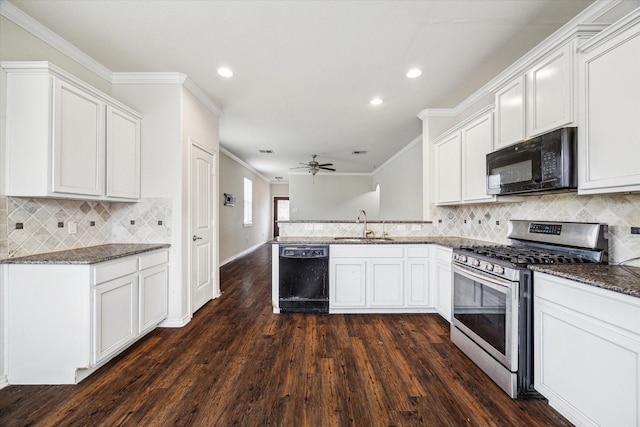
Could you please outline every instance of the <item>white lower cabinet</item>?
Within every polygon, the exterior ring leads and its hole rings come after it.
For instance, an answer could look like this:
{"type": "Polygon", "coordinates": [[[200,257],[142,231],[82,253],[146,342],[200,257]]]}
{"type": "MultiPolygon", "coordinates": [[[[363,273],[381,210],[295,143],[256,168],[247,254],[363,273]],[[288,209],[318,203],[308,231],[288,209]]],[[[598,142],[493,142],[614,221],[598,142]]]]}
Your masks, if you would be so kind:
{"type": "Polygon", "coordinates": [[[535,388],[548,399],[551,405],[576,425],[583,426],[640,426],[640,303],[640,299],[553,276],[536,272],[534,294],[534,358],[535,388]]]}
{"type": "Polygon", "coordinates": [[[6,264],[5,269],[7,289],[7,376],[10,384],[73,384],[79,382],[158,325],[167,316],[168,268],[168,249],[162,249],[97,264],[6,264]]]}
{"type": "Polygon", "coordinates": [[[431,278],[432,286],[435,292],[435,309],[441,316],[449,322],[451,322],[452,310],[452,278],[451,263],[452,249],[434,245],[432,246],[433,272],[433,277],[431,278]]]}
{"type": "Polygon", "coordinates": [[[388,313],[433,312],[433,292],[430,286],[430,245],[374,244],[359,244],[355,245],[332,245],[330,251],[330,313],[388,313]]]}

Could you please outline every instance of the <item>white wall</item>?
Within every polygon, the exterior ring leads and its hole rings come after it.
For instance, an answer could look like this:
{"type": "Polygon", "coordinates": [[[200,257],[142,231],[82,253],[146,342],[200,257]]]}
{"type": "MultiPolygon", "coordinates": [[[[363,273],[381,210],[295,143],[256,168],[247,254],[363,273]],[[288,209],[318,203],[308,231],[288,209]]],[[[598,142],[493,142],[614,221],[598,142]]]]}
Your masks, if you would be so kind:
{"type": "Polygon", "coordinates": [[[220,179],[218,203],[220,215],[220,264],[225,264],[255,247],[270,240],[272,235],[271,227],[272,209],[271,185],[253,171],[222,152],[220,158],[220,179]],[[244,213],[243,209],[244,191],[244,177],[251,179],[253,183],[253,224],[249,226],[243,226],[244,213]],[[236,199],[235,206],[223,206],[224,193],[233,194],[236,199]]]}
{"type": "Polygon", "coordinates": [[[423,207],[422,148],[421,137],[418,137],[392,158],[375,171],[373,175],[373,185],[380,185],[380,208],[379,213],[380,219],[393,220],[421,220],[423,207]]]}
{"type": "Polygon", "coordinates": [[[317,174],[314,180],[311,174],[290,174],[289,178],[290,216],[290,220],[355,220],[361,208],[366,210],[369,219],[379,219],[379,196],[373,186],[371,175],[362,175],[330,174],[317,174]]]}

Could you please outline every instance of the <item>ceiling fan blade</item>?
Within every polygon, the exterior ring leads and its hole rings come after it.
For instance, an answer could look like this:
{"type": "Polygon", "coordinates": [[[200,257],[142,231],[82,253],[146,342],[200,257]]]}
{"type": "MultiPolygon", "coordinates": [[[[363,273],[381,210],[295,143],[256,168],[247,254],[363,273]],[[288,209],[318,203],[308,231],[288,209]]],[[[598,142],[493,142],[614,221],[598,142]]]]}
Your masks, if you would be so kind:
{"type": "Polygon", "coordinates": [[[310,167],[308,166],[300,166],[298,167],[293,167],[288,169],[306,169],[310,167]]]}
{"type": "Polygon", "coordinates": [[[336,171],[336,169],[335,168],[323,167],[322,166],[318,168],[320,169],[332,171],[336,171]]]}
{"type": "Polygon", "coordinates": [[[321,167],[328,166],[333,166],[333,163],[326,163],[324,164],[320,164],[317,166],[321,167]]]}

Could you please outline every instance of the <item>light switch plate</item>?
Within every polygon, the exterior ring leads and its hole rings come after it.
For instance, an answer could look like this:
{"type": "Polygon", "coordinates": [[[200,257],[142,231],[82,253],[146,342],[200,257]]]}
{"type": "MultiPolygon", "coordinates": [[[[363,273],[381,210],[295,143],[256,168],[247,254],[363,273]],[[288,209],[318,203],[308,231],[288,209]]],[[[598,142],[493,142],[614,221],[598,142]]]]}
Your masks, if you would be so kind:
{"type": "Polygon", "coordinates": [[[414,231],[420,231],[422,227],[421,226],[420,224],[413,224],[411,230],[414,231]]]}

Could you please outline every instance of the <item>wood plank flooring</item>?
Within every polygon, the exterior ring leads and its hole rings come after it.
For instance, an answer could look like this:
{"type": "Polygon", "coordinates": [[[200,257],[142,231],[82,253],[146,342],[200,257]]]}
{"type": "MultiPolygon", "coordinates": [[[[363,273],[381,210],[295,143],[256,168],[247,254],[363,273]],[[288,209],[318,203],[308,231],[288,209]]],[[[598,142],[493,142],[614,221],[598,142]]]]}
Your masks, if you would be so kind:
{"type": "Polygon", "coordinates": [[[270,245],[264,245],[252,253],[221,268],[222,297],[207,303],[184,328],[159,328],[77,386],[10,386],[0,390],[0,426],[395,426],[567,426],[572,425],[541,400],[513,401],[450,342],[448,324],[437,315],[277,315],[272,313],[270,301],[270,245]]]}

